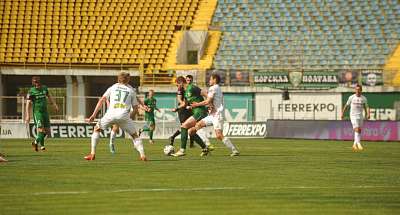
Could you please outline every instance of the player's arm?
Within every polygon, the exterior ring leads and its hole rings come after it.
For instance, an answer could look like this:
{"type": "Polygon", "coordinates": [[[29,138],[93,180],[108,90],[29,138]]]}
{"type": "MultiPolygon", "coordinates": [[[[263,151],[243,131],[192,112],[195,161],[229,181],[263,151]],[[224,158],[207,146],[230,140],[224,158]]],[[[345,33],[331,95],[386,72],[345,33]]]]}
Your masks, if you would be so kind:
{"type": "Polygon", "coordinates": [[[201,102],[195,103],[197,102],[192,103],[191,105],[193,108],[201,106],[207,106],[212,103],[213,98],[215,93],[212,92],[208,94],[207,93],[206,91],[202,91],[201,94],[204,98],[205,96],[205,100],[201,102]]]}
{"type": "Polygon", "coordinates": [[[98,101],[94,110],[92,114],[87,120],[89,122],[93,122],[93,121],[101,108],[102,108],[103,102],[106,102],[107,98],[108,97],[104,96],[102,97],[98,100],[98,101]]]}
{"type": "Polygon", "coordinates": [[[370,109],[366,101],[364,104],[364,110],[366,114],[366,119],[370,119],[370,109]]]}
{"type": "Polygon", "coordinates": [[[55,101],[55,99],[53,99],[53,98],[48,91],[47,96],[48,100],[50,101],[57,113],[59,110],[59,108],[55,101]]]}
{"type": "Polygon", "coordinates": [[[342,109],[341,117],[342,121],[344,119],[344,115],[348,108],[349,108],[351,102],[351,98],[353,97],[350,96],[347,101],[345,105],[342,109]]]}
{"type": "Polygon", "coordinates": [[[32,102],[30,98],[28,97],[26,105],[25,114],[25,122],[28,123],[30,122],[30,111],[32,104],[32,102]]]}

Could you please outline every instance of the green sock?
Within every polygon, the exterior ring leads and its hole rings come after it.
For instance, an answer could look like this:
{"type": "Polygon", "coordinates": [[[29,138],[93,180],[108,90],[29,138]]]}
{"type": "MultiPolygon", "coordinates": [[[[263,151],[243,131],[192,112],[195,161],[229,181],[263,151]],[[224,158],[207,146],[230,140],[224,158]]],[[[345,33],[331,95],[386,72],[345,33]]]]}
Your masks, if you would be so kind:
{"type": "Polygon", "coordinates": [[[191,140],[192,138],[202,149],[206,148],[206,146],[203,140],[196,134],[195,134],[191,136],[191,140]]]}
{"type": "Polygon", "coordinates": [[[149,136],[150,140],[153,140],[153,130],[150,130],[149,132],[149,136]]]}
{"type": "Polygon", "coordinates": [[[144,126],[142,130],[148,132],[150,131],[150,128],[146,126],[145,127],[144,126]]]}
{"type": "Polygon", "coordinates": [[[184,128],[181,128],[181,149],[186,149],[187,142],[188,136],[188,129],[184,128]]]}
{"type": "Polygon", "coordinates": [[[44,141],[45,133],[43,132],[39,132],[36,139],[36,143],[40,144],[40,146],[44,147],[44,141]]]}

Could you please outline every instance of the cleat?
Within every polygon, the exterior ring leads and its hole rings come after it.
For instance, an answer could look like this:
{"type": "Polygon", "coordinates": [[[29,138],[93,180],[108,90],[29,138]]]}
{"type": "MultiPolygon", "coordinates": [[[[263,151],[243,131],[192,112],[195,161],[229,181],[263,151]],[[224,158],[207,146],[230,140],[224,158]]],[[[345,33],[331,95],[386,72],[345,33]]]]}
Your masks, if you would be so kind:
{"type": "Polygon", "coordinates": [[[116,153],[115,149],[115,145],[113,144],[109,144],[110,152],[110,153],[115,154],[116,153]]]}
{"type": "Polygon", "coordinates": [[[0,162],[7,162],[9,161],[4,158],[0,156],[0,162]]]}
{"type": "Polygon", "coordinates": [[[208,147],[209,151],[213,151],[215,148],[216,147],[212,144],[210,144],[206,147],[208,147]]]}
{"type": "Polygon", "coordinates": [[[355,152],[359,151],[358,150],[357,146],[355,145],[352,146],[352,151],[355,152]]]}
{"type": "Polygon", "coordinates": [[[238,156],[240,155],[239,151],[233,151],[230,155],[231,157],[238,156]]]}
{"type": "Polygon", "coordinates": [[[148,161],[146,157],[145,156],[141,156],[140,159],[142,161],[148,161]]]}
{"type": "Polygon", "coordinates": [[[31,142],[33,150],[37,152],[38,152],[38,143],[37,145],[36,141],[32,141],[32,144],[31,142]]]}
{"type": "Polygon", "coordinates": [[[44,147],[39,148],[42,150],[40,151],[46,151],[46,148],[44,147]]]}
{"type": "Polygon", "coordinates": [[[95,160],[95,154],[90,154],[86,156],[85,155],[84,159],[89,161],[90,160],[95,160]]]}
{"type": "Polygon", "coordinates": [[[357,147],[359,151],[362,151],[363,149],[363,147],[359,144],[358,143],[357,147]]]}
{"type": "Polygon", "coordinates": [[[186,155],[184,151],[180,150],[177,152],[170,155],[174,157],[178,157],[185,156],[186,155]]]}
{"type": "Polygon", "coordinates": [[[154,141],[153,140],[149,140],[149,144],[154,144],[154,141]]]}
{"type": "Polygon", "coordinates": [[[202,157],[207,156],[209,153],[210,152],[208,148],[204,148],[203,150],[202,148],[202,153],[199,155],[202,157]]]}

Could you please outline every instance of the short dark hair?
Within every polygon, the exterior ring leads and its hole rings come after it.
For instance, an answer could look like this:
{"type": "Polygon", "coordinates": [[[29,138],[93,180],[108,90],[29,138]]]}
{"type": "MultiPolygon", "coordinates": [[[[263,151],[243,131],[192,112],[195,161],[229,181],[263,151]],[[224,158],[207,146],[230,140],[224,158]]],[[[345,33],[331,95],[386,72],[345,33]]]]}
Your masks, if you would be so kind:
{"type": "Polygon", "coordinates": [[[193,80],[193,76],[191,75],[187,75],[186,78],[191,78],[189,79],[193,80]]]}
{"type": "Polygon", "coordinates": [[[215,79],[217,84],[219,84],[221,82],[221,78],[218,74],[214,73],[212,75],[211,73],[211,78],[215,79]]]}
{"type": "Polygon", "coordinates": [[[362,91],[362,85],[358,84],[356,84],[355,88],[359,87],[362,91]]]}
{"type": "Polygon", "coordinates": [[[185,83],[186,82],[185,78],[186,77],[180,76],[176,78],[176,83],[178,84],[185,83]]]}

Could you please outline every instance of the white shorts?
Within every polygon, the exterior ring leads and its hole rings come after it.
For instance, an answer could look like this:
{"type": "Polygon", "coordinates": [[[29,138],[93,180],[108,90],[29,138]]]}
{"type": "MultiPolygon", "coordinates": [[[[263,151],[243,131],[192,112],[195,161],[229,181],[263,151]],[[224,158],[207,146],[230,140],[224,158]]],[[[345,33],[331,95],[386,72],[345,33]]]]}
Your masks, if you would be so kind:
{"type": "Polygon", "coordinates": [[[350,117],[351,122],[354,130],[356,128],[361,128],[363,125],[363,118],[357,117],[350,117]]]}
{"type": "Polygon", "coordinates": [[[136,129],[134,123],[134,121],[130,118],[129,114],[119,115],[115,115],[115,116],[106,113],[97,123],[96,125],[103,130],[105,130],[115,124],[116,124],[127,133],[129,134],[133,134],[136,133],[136,129]]]}
{"type": "Polygon", "coordinates": [[[223,118],[221,115],[208,115],[208,116],[202,119],[202,120],[206,125],[207,126],[213,126],[214,130],[222,130],[223,128],[224,119],[223,118]]]}

